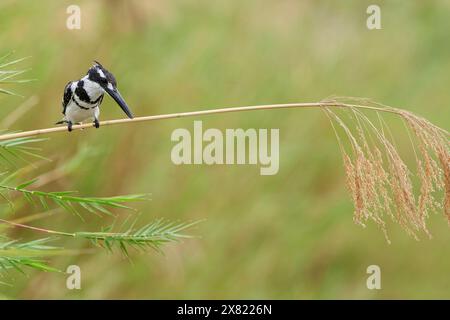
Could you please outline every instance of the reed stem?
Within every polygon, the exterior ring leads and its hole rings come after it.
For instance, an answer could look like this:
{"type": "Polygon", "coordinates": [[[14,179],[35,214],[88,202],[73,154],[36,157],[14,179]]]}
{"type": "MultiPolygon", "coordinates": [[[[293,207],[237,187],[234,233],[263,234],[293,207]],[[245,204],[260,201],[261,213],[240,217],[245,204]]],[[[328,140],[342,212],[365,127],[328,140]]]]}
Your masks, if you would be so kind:
{"type": "MultiPolygon", "coordinates": [[[[321,108],[325,107],[346,108],[351,108],[368,109],[385,112],[398,113],[396,109],[385,108],[373,106],[351,104],[335,102],[317,102],[313,103],[300,103],[280,104],[262,105],[222,108],[196,111],[176,113],[137,117],[130,119],[120,119],[101,121],[100,126],[116,125],[121,124],[137,122],[153,121],[176,118],[181,118],[217,114],[249,111],[278,109],[299,108],[321,108]]],[[[25,137],[29,137],[60,132],[66,132],[67,128],[63,125],[58,127],[54,127],[6,134],[0,135],[0,141],[25,137]]],[[[90,123],[78,125],[73,125],[73,130],[77,130],[91,128],[94,126],[90,123]]]]}

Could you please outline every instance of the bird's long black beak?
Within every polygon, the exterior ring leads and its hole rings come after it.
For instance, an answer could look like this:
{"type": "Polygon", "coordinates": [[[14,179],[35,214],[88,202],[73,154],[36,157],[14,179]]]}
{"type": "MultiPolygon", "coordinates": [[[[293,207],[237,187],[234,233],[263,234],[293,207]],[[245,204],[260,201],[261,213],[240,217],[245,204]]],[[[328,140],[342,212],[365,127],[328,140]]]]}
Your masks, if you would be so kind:
{"type": "Polygon", "coordinates": [[[119,92],[116,88],[114,89],[105,88],[105,90],[117,103],[128,117],[132,119],[133,117],[133,115],[130,110],[126,103],[119,92]]]}

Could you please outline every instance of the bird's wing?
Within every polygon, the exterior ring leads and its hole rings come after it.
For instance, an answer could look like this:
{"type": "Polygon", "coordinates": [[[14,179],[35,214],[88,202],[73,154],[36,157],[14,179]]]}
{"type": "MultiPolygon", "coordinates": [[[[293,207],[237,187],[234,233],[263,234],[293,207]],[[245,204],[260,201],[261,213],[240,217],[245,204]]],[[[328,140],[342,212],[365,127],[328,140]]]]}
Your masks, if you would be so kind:
{"type": "Polygon", "coordinates": [[[70,83],[69,81],[65,87],[62,102],[63,113],[65,116],[66,108],[68,104],[72,98],[73,94],[71,87],[71,86],[73,82],[71,81],[70,83]]]}

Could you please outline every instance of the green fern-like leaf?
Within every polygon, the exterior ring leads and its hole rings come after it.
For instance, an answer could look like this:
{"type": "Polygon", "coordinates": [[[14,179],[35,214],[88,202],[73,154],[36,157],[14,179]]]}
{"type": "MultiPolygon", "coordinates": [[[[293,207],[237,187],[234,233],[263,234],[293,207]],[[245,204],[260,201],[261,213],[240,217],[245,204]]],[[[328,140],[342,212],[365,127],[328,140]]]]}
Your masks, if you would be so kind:
{"type": "Polygon", "coordinates": [[[61,271],[48,265],[44,258],[44,257],[55,254],[61,251],[60,248],[47,245],[47,243],[54,240],[53,238],[44,238],[27,242],[19,242],[15,240],[10,240],[4,237],[0,238],[0,272],[2,272],[14,269],[19,272],[25,274],[24,267],[28,267],[42,271],[60,272],[61,271]]]}
{"type": "Polygon", "coordinates": [[[12,203],[9,192],[15,192],[21,194],[27,201],[34,205],[40,203],[44,209],[49,209],[49,202],[50,202],[66,210],[66,211],[74,214],[80,216],[79,209],[83,208],[90,213],[112,215],[110,208],[118,208],[132,210],[134,209],[124,203],[147,200],[148,198],[148,194],[135,194],[110,197],[86,197],[76,196],[74,191],[50,192],[46,192],[38,190],[31,190],[27,188],[37,180],[35,179],[20,184],[16,186],[12,186],[1,183],[0,186],[0,196],[10,204],[12,203]]]}
{"type": "Polygon", "coordinates": [[[138,229],[134,228],[134,224],[125,231],[121,232],[110,232],[106,231],[98,232],[77,232],[73,235],[78,238],[82,238],[90,240],[94,245],[106,249],[111,252],[116,248],[120,250],[124,255],[128,256],[128,248],[143,250],[150,248],[155,250],[161,252],[161,246],[170,242],[176,242],[184,238],[190,238],[192,237],[182,232],[200,222],[196,221],[191,223],[179,223],[167,222],[161,219],[148,224],[138,229]]]}
{"type": "MultiPolygon", "coordinates": [[[[30,70],[28,69],[20,69],[16,70],[12,69],[18,64],[23,61],[30,57],[18,58],[20,59],[8,60],[14,52],[11,52],[1,57],[0,58],[0,85],[16,84],[20,83],[24,83],[29,82],[34,80],[30,79],[18,79],[17,77],[30,70]]],[[[0,93],[10,95],[20,96],[20,95],[10,90],[4,88],[0,88],[0,93]]]]}

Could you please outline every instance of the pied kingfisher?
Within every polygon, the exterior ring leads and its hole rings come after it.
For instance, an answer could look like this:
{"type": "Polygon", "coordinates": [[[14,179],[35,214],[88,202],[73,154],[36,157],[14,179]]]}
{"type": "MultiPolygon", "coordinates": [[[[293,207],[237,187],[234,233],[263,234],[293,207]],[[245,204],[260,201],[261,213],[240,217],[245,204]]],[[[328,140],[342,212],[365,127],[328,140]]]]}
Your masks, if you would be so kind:
{"type": "Polygon", "coordinates": [[[131,111],[117,89],[117,83],[115,77],[98,62],[94,60],[94,65],[90,68],[84,77],[77,81],[70,81],[65,87],[62,101],[63,115],[63,119],[55,124],[61,124],[66,123],[68,127],[68,131],[72,131],[72,125],[83,122],[87,120],[93,120],[95,128],[99,128],[99,122],[98,118],[100,112],[99,108],[102,102],[105,91],[114,99],[129,118],[133,118],[131,111]]]}

